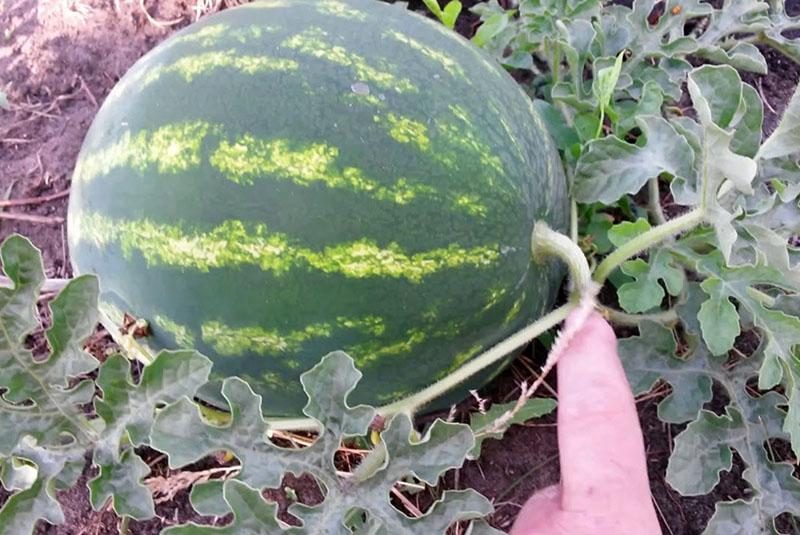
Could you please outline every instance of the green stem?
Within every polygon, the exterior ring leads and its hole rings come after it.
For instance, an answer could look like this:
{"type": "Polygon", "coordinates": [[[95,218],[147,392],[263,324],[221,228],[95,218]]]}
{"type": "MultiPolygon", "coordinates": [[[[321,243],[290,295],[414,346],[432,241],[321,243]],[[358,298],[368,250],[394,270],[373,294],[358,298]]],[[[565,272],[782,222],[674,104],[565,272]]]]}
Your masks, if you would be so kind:
{"type": "Polygon", "coordinates": [[[573,242],[577,243],[579,238],[578,211],[577,201],[574,199],[572,199],[570,209],[570,238],[573,242]]]}
{"type": "Polygon", "coordinates": [[[757,289],[753,287],[747,287],[747,292],[749,296],[757,301],[762,305],[766,307],[772,307],[775,305],[776,299],[768,294],[757,289]]]}
{"type": "Polygon", "coordinates": [[[543,257],[557,257],[567,264],[572,284],[572,291],[580,293],[593,286],[590,268],[584,254],[576,242],[564,235],[549,228],[546,223],[539,221],[534,226],[532,237],[532,253],[536,262],[543,257]]]}
{"type": "Polygon", "coordinates": [[[595,134],[594,137],[596,139],[600,137],[602,133],[602,129],[605,117],[604,107],[602,105],[600,108],[600,115],[597,129],[595,134]]]}
{"type": "Polygon", "coordinates": [[[421,407],[430,401],[439,397],[454,387],[491,365],[503,359],[516,349],[525,345],[535,338],[563,321],[572,309],[576,308],[577,303],[570,302],[547,314],[467,363],[451,374],[419,392],[406,398],[378,409],[379,413],[386,417],[399,413],[413,414],[421,407]]]}
{"type": "Polygon", "coordinates": [[[594,279],[598,284],[603,284],[607,278],[617,267],[630,258],[635,256],[662,241],[682,232],[690,229],[702,223],[705,216],[705,210],[700,207],[658,226],[657,226],[625,243],[604,259],[598,266],[594,274],[594,279]]]}
{"type": "Polygon", "coordinates": [[[559,43],[555,43],[553,46],[553,56],[551,68],[553,83],[554,85],[560,82],[560,77],[561,50],[559,43]]]}
{"type": "Polygon", "coordinates": [[[667,221],[660,204],[660,197],[659,182],[657,177],[653,177],[648,181],[649,203],[649,207],[653,217],[657,225],[665,224],[667,221]]]}
{"type": "Polygon", "coordinates": [[[666,324],[671,324],[677,322],[679,318],[674,307],[670,309],[653,313],[643,314],[631,314],[608,307],[604,305],[598,305],[600,312],[615,324],[627,326],[636,326],[643,321],[651,321],[666,324]]]}

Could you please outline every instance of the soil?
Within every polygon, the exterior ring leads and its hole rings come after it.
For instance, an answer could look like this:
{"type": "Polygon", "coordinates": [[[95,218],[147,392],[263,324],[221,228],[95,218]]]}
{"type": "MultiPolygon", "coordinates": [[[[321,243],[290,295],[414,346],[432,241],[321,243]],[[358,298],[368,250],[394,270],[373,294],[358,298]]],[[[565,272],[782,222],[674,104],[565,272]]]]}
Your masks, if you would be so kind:
{"type": "MultiPolygon", "coordinates": [[[[119,78],[143,54],[174,31],[190,23],[199,15],[238,3],[230,0],[0,0],[0,90],[7,92],[12,110],[0,112],[0,196],[13,199],[39,197],[67,191],[80,144],[99,106],[119,78]]],[[[496,527],[508,530],[525,500],[536,490],[559,482],[559,471],[554,418],[550,417],[510,429],[501,441],[487,440],[481,458],[446,476],[446,488],[475,488],[494,501],[497,509],[490,521],[496,527]]],[[[665,533],[684,535],[700,533],[714,510],[715,501],[743,496],[746,487],[741,478],[741,462],[726,474],[710,496],[681,497],[666,484],[664,476],[673,438],[683,427],[664,424],[656,416],[657,397],[647,397],[638,404],[647,450],[651,487],[665,533]]],[[[65,237],[66,197],[53,201],[11,208],[0,214],[0,239],[17,232],[29,237],[43,252],[46,270],[49,277],[67,277],[71,275],[65,237]],[[9,217],[37,218],[36,223],[9,217]]],[[[39,525],[39,534],[118,534],[119,520],[110,508],[95,513],[90,506],[84,481],[93,474],[88,467],[77,486],[57,494],[67,517],[63,526],[39,525]]],[[[764,50],[771,70],[768,76],[747,75],[745,79],[759,89],[766,101],[765,133],[773,130],[800,77],[798,66],[773,51],[764,50]]],[[[229,519],[198,518],[188,503],[187,489],[157,505],[158,518],[130,524],[133,534],[156,534],[164,527],[189,520],[220,525],[229,519]]],[[[543,348],[533,348],[480,394],[498,403],[515,399],[520,380],[531,377],[530,367],[540,364],[543,348]]],[[[309,477],[287,479],[284,484],[295,488],[299,498],[312,503],[320,499],[319,490],[309,477]]],[[[152,476],[167,476],[172,473],[159,453],[146,449],[141,455],[152,466],[152,476]]],[[[478,18],[465,12],[456,28],[465,36],[474,33],[478,18]]],[[[266,495],[280,502],[283,520],[291,520],[285,515],[286,492],[269,490],[266,495]]],[[[92,346],[101,353],[108,343],[94,339],[92,346]]],[[[197,470],[222,465],[212,458],[197,470]]],[[[0,506],[9,495],[0,487],[0,506]]],[[[789,3],[790,13],[800,5],[800,1],[789,3]]],[[[414,0],[410,7],[420,8],[420,0],[414,0]]],[[[474,402],[469,402],[459,409],[466,411],[474,402]]],[[[465,8],[476,2],[466,1],[465,8]]]]}

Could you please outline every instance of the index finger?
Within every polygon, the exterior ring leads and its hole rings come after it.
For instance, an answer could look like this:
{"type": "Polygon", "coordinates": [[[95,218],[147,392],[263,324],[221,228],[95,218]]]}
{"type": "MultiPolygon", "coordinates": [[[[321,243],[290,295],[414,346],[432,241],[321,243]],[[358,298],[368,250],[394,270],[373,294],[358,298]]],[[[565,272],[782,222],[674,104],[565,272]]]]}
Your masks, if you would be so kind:
{"type": "MultiPolygon", "coordinates": [[[[598,502],[616,506],[624,496],[643,496],[652,510],[643,439],[633,396],[617,353],[617,341],[611,326],[595,311],[571,342],[559,361],[557,368],[559,401],[558,410],[558,435],[561,472],[562,508],[568,511],[596,510],[598,502]]],[[[627,502],[637,502],[635,506],[641,507],[641,501],[633,499],[627,502]]],[[[574,321],[574,315],[567,322],[574,321]]]]}

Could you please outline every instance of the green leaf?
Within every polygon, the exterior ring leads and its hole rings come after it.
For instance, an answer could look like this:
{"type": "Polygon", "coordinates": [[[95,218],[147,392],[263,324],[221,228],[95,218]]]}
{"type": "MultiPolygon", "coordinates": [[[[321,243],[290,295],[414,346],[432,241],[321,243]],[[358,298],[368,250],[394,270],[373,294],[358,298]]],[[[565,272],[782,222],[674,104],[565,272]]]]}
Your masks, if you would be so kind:
{"type": "Polygon", "coordinates": [[[224,481],[218,479],[194,484],[190,492],[190,499],[192,506],[200,515],[207,516],[215,516],[219,517],[224,516],[231,511],[227,503],[224,499],[224,481]]]}
{"type": "MultiPolygon", "coordinates": [[[[795,505],[800,499],[800,481],[793,476],[792,466],[787,463],[777,463],[770,461],[764,446],[765,441],[779,432],[781,415],[776,406],[782,402],[780,396],[768,393],[760,398],[747,400],[740,406],[744,411],[729,407],[722,416],[702,410],[699,418],[690,424],[675,440],[675,448],[667,469],[667,482],[683,495],[699,495],[709,493],[719,481],[719,472],[730,470],[732,461],[732,450],[736,450],[749,467],[743,476],[758,495],[747,508],[761,529],[769,528],[775,531],[774,517],[786,512],[796,512],[795,505]]],[[[724,517],[731,512],[718,509],[716,514],[723,514],[723,519],[712,518],[710,525],[724,522],[724,517]]]]}
{"type": "Polygon", "coordinates": [[[53,351],[46,358],[34,360],[33,355],[24,345],[24,338],[39,325],[36,303],[44,275],[40,254],[27,239],[12,235],[4,242],[0,251],[5,271],[13,283],[13,288],[0,288],[0,324],[6,334],[0,342],[0,388],[6,389],[0,404],[0,428],[7,430],[0,435],[0,455],[8,455],[25,435],[32,435],[41,445],[63,444],[65,434],[79,441],[92,440],[94,434],[78,404],[89,402],[93,394],[93,384],[86,380],[76,380],[74,386],[68,386],[68,380],[90,371],[97,366],[97,361],[81,349],[81,342],[92,333],[97,320],[96,304],[98,288],[96,279],[87,275],[71,281],[50,305],[53,322],[46,335],[53,351]]]}
{"type": "Polygon", "coordinates": [[[665,295],[659,281],[663,281],[671,295],[675,296],[679,295],[684,285],[685,277],[684,271],[672,265],[670,256],[667,251],[659,249],[653,253],[653,258],[648,262],[640,258],[627,261],[621,265],[621,269],[623,273],[634,278],[634,281],[621,285],[618,290],[618,296],[621,307],[631,313],[645,312],[659,306],[665,295]]]}
{"type": "Polygon", "coordinates": [[[747,84],[742,84],[742,100],[740,106],[744,106],[745,110],[736,126],[736,130],[730,145],[732,151],[738,154],[751,158],[755,157],[761,144],[763,117],[763,105],[757,91],[751,86],[747,84]]]}
{"type": "Polygon", "coordinates": [[[193,396],[197,389],[207,381],[211,368],[211,361],[195,351],[161,351],[151,364],[144,368],[139,384],[132,384],[129,360],[119,355],[110,356],[102,365],[96,382],[103,395],[95,400],[95,409],[106,424],[105,432],[95,447],[95,462],[101,465],[119,461],[120,440],[127,439],[134,447],[147,443],[157,405],[171,403],[185,396],[193,396]]]}
{"type": "Polygon", "coordinates": [[[533,104],[539,115],[543,120],[548,131],[558,149],[565,152],[571,149],[579,140],[574,129],[569,127],[560,111],[554,106],[546,101],[539,99],[534,99],[533,104]]]}
{"type": "Polygon", "coordinates": [[[686,179],[694,176],[693,165],[694,153],[685,138],[677,133],[669,123],[660,117],[652,116],[637,117],[636,122],[647,139],[646,144],[642,147],[628,143],[614,136],[609,136],[590,142],[578,161],[575,173],[575,185],[573,194],[579,202],[601,202],[605,204],[611,204],[627,193],[633,194],[639,191],[649,179],[665,173],[686,179]]]}
{"type": "MultiPolygon", "coordinates": [[[[97,322],[98,283],[95,277],[83,276],[71,280],[50,304],[51,327],[45,333],[51,352],[43,358],[34,358],[23,342],[26,336],[39,326],[36,304],[44,277],[40,253],[26,239],[12,235],[0,248],[4,269],[11,280],[12,288],[0,288],[0,323],[7,334],[0,343],[0,388],[5,390],[0,401],[0,457],[1,475],[17,490],[0,511],[0,526],[12,526],[10,533],[30,533],[38,518],[56,524],[64,519],[54,495],[55,489],[74,485],[83,469],[87,453],[96,447],[95,458],[101,460],[100,475],[91,483],[93,503],[99,507],[111,496],[118,512],[143,519],[153,514],[150,492],[139,481],[150,469],[129,449],[119,455],[120,439],[125,424],[139,422],[149,429],[147,416],[153,413],[156,403],[171,399],[152,391],[152,398],[130,406],[125,405],[132,400],[122,395],[129,373],[129,363],[121,357],[110,357],[103,366],[98,382],[105,391],[106,399],[96,404],[100,418],[87,419],[85,408],[95,393],[94,382],[84,377],[99,363],[82,349],[82,341],[94,332],[97,322]],[[15,466],[36,466],[36,479],[23,481],[15,466]]],[[[157,366],[144,372],[145,378],[162,370],[157,366]]],[[[167,377],[179,383],[187,379],[167,377]]],[[[146,437],[150,429],[139,432],[146,437]]]]}
{"type": "Polygon", "coordinates": [[[128,516],[135,519],[142,520],[155,516],[153,500],[149,488],[142,483],[142,479],[150,473],[150,467],[135,454],[132,450],[128,449],[119,459],[117,463],[100,467],[100,474],[89,482],[90,500],[95,510],[101,510],[107,501],[111,498],[114,510],[119,516],[128,516]]]}
{"type": "Polygon", "coordinates": [[[423,0],[424,3],[429,10],[433,14],[441,21],[443,18],[443,13],[439,5],[438,0],[423,0]]]}
{"type": "Polygon", "coordinates": [[[638,396],[650,391],[660,379],[668,382],[672,388],[672,392],[657,405],[658,418],[667,423],[682,423],[696,418],[703,405],[712,399],[712,370],[708,365],[706,355],[695,353],[686,358],[679,358],[676,354],[677,346],[673,333],[668,329],[656,323],[645,321],[639,325],[640,335],[622,339],[619,343],[619,354],[634,395],[638,396]]]}
{"type": "Polygon", "coordinates": [[[649,222],[643,218],[639,218],[635,222],[625,221],[615,225],[608,231],[608,238],[615,247],[620,247],[632,239],[645,232],[651,229],[649,222]]]}
{"type": "Polygon", "coordinates": [[[598,108],[602,110],[608,109],[621,73],[623,58],[623,52],[619,52],[612,66],[600,69],[596,74],[593,80],[592,87],[592,91],[598,103],[598,108]]]}
{"type": "Polygon", "coordinates": [[[462,3],[458,0],[451,0],[445,7],[443,11],[442,21],[445,26],[450,29],[454,28],[456,21],[462,9],[462,3]]]}
{"type": "Polygon", "coordinates": [[[27,462],[17,458],[9,457],[4,459],[0,457],[0,479],[4,488],[11,491],[24,490],[28,489],[35,483],[37,476],[37,471],[36,467],[27,462]]]}
{"type": "Polygon", "coordinates": [[[618,290],[618,297],[621,307],[628,312],[633,313],[645,312],[659,306],[664,296],[664,291],[655,279],[650,278],[650,271],[648,263],[641,258],[627,261],[621,265],[622,272],[636,280],[621,285],[618,290]]]}
{"type": "Polygon", "coordinates": [[[764,142],[758,152],[757,158],[762,159],[769,159],[792,155],[800,152],[800,89],[797,89],[789,102],[777,127],[773,132],[764,142]]]}
{"type": "Polygon", "coordinates": [[[469,425],[475,436],[475,445],[467,456],[471,459],[477,459],[480,455],[483,442],[489,438],[501,438],[509,426],[519,424],[551,413],[556,407],[556,400],[549,398],[531,398],[509,419],[501,429],[494,431],[493,426],[494,422],[515,406],[516,402],[492,405],[489,410],[484,413],[471,413],[469,425]]]}
{"type": "Polygon", "coordinates": [[[482,47],[503,31],[508,26],[509,20],[509,14],[505,13],[495,13],[488,18],[479,28],[473,37],[472,42],[477,46],[482,47]]]}
{"type": "MultiPolygon", "coordinates": [[[[476,493],[447,493],[429,514],[416,520],[409,519],[394,508],[389,499],[391,488],[401,479],[411,476],[434,485],[441,474],[450,469],[460,467],[475,442],[469,426],[436,421],[420,440],[411,440],[416,434],[407,415],[395,415],[381,434],[381,441],[364,459],[349,478],[339,476],[332,461],[344,437],[365,435],[375,415],[374,409],[364,406],[350,407],[346,400],[362,375],[354,368],[352,358],[341,352],[334,352],[324,357],[319,364],[300,377],[309,400],[303,412],[319,423],[320,434],[314,444],[304,449],[283,449],[263,439],[270,431],[261,414],[261,398],[237,377],[223,381],[222,393],[228,402],[231,415],[229,424],[223,427],[210,425],[201,418],[197,407],[186,397],[162,410],[157,416],[151,432],[151,446],[169,454],[169,466],[176,467],[191,463],[215,451],[230,451],[240,460],[242,468],[235,480],[254,491],[253,498],[246,500],[246,513],[268,515],[266,506],[254,498],[260,489],[277,486],[286,472],[311,474],[325,490],[325,500],[315,507],[293,505],[289,511],[302,520],[306,532],[317,533],[340,532],[350,521],[352,511],[365,511],[372,530],[389,533],[436,533],[457,520],[481,517],[492,509],[487,500],[476,493]]],[[[226,500],[234,512],[245,506],[231,501],[226,495],[226,500]]],[[[226,492],[231,481],[225,483],[226,492]]]]}
{"type": "Polygon", "coordinates": [[[689,75],[688,80],[690,93],[701,124],[706,125],[713,123],[723,129],[735,126],[742,99],[742,82],[736,70],[727,65],[721,66],[704,65],[692,71],[689,75]]]}
{"type": "Polygon", "coordinates": [[[767,64],[766,60],[757,47],[749,43],[741,42],[727,50],[717,46],[712,46],[701,48],[694,53],[696,55],[712,62],[716,63],[729,65],[739,70],[743,70],[753,72],[764,75],[767,74],[767,64]]]}
{"type": "MultiPolygon", "coordinates": [[[[797,387],[800,382],[800,368],[796,364],[795,348],[800,346],[800,319],[775,308],[770,297],[762,291],[767,288],[784,289],[795,293],[800,292],[800,284],[789,279],[779,270],[764,266],[728,267],[718,251],[700,255],[685,244],[679,242],[673,251],[686,262],[692,264],[694,271],[714,282],[706,282],[704,290],[713,294],[712,300],[735,299],[748,315],[753,324],[764,337],[762,373],[759,378],[759,389],[771,389],[780,381],[784,382],[789,398],[789,412],[786,419],[786,430],[791,439],[792,448],[796,455],[800,454],[800,426],[798,422],[800,391],[797,387]]],[[[700,319],[704,337],[709,336],[714,339],[713,331],[720,328],[711,323],[712,318],[706,318],[707,328],[700,319]]],[[[729,343],[723,336],[714,349],[719,351],[729,343]]],[[[722,313],[730,317],[732,305],[720,305],[728,310],[722,313]]],[[[719,306],[712,303],[711,308],[719,306]]],[[[723,324],[727,325],[728,317],[723,324]]]]}
{"type": "Polygon", "coordinates": [[[784,35],[785,31],[797,28],[800,23],[800,17],[791,17],[787,15],[783,0],[774,0],[770,2],[769,18],[769,22],[764,33],[766,35],[768,44],[791,59],[796,62],[800,62],[800,42],[795,38],[784,35]]]}
{"type": "MultiPolygon", "coordinates": [[[[686,204],[699,204],[706,209],[707,219],[714,225],[719,247],[726,260],[730,261],[735,243],[738,236],[734,221],[742,212],[742,207],[733,203],[732,195],[721,194],[722,183],[727,181],[737,191],[750,196],[754,193],[752,184],[757,172],[756,162],[750,158],[734,153],[731,148],[736,132],[731,130],[745,117],[745,129],[750,130],[752,126],[747,111],[747,93],[734,69],[726,66],[719,67],[703,66],[689,73],[688,88],[703,128],[696,141],[702,148],[698,168],[701,172],[698,182],[694,184],[681,178],[676,179],[672,185],[675,198],[686,204]],[[721,89],[726,85],[733,85],[733,88],[721,89]]],[[[748,133],[742,139],[748,139],[748,133]]]]}
{"type": "Polygon", "coordinates": [[[709,206],[717,206],[716,198],[719,186],[724,178],[729,179],[738,190],[746,194],[753,194],[751,183],[755,176],[757,168],[755,162],[751,159],[734,153],[729,149],[734,135],[724,129],[735,127],[744,115],[747,103],[744,97],[743,85],[737,71],[727,66],[705,66],[692,70],[688,78],[688,89],[701,123],[705,128],[703,160],[707,170],[703,179],[706,196],[702,201],[709,206]]]}
{"type": "Polygon", "coordinates": [[[609,238],[609,232],[613,225],[613,216],[600,212],[596,212],[592,211],[586,223],[585,229],[581,234],[589,239],[595,253],[604,254],[610,251],[614,247],[609,238]]]}
{"type": "MultiPolygon", "coordinates": [[[[708,533],[737,533],[738,526],[730,530],[733,519],[747,517],[743,525],[757,527],[741,533],[775,532],[774,518],[784,512],[794,511],[800,497],[800,481],[792,475],[793,469],[790,464],[772,462],[767,454],[768,440],[789,438],[782,427],[783,413],[780,408],[787,400],[776,392],[768,392],[759,397],[754,397],[748,393],[747,383],[757,372],[761,358],[760,350],[750,357],[731,365],[723,359],[713,357],[701,341],[692,335],[692,329],[688,328],[690,348],[688,354],[680,359],[675,356],[676,346],[672,332],[658,324],[642,322],[640,336],[620,340],[620,355],[633,389],[637,395],[646,392],[662,378],[673,386],[673,393],[659,404],[659,417],[671,422],[693,421],[676,438],[667,469],[667,482],[683,495],[701,495],[709,492],[718,484],[720,472],[731,469],[734,449],[747,466],[742,475],[753,491],[749,502],[735,501],[718,504],[716,513],[709,524],[708,533]],[[701,408],[711,398],[711,381],[721,386],[730,401],[721,416],[701,408]]],[[[693,284],[689,292],[699,296],[699,289],[693,284]]]]}
{"type": "Polygon", "coordinates": [[[704,534],[711,535],[732,535],[737,534],[746,535],[763,532],[764,519],[759,516],[760,510],[759,503],[755,500],[747,501],[739,500],[728,502],[717,502],[715,512],[704,530],[704,534]]]}
{"type": "Polygon", "coordinates": [[[39,446],[31,436],[25,436],[11,453],[17,458],[26,460],[36,466],[37,477],[30,487],[12,495],[0,510],[0,524],[5,532],[13,535],[33,533],[36,523],[41,519],[53,524],[60,524],[64,522],[64,516],[55,494],[58,475],[63,471],[68,463],[74,463],[82,459],[83,451],[71,448],[63,448],[51,450],[39,446]]]}
{"type": "Polygon", "coordinates": [[[296,534],[307,533],[307,531],[296,528],[285,529],[276,517],[278,504],[265,502],[259,491],[238,480],[230,479],[225,482],[223,488],[224,498],[235,516],[232,523],[223,527],[217,527],[201,526],[191,523],[187,525],[169,527],[161,533],[172,535],[260,535],[266,533],[279,533],[296,534]]]}
{"type": "Polygon", "coordinates": [[[615,108],[619,114],[620,118],[618,123],[615,128],[615,134],[622,139],[626,133],[637,127],[636,120],[637,116],[652,115],[660,115],[664,98],[663,91],[657,83],[651,80],[647,80],[644,84],[638,101],[619,101],[615,104],[615,108]]]}
{"type": "Polygon", "coordinates": [[[699,39],[705,46],[714,45],[735,34],[756,32],[769,27],[769,21],[766,15],[769,9],[769,4],[760,0],[724,0],[721,9],[716,9],[710,14],[707,27],[699,39]]]}
{"type": "Polygon", "coordinates": [[[698,316],[704,340],[713,355],[724,355],[733,347],[736,337],[740,334],[739,315],[735,307],[726,293],[723,281],[714,277],[706,279],[700,286],[710,297],[701,305],[698,316]]]}

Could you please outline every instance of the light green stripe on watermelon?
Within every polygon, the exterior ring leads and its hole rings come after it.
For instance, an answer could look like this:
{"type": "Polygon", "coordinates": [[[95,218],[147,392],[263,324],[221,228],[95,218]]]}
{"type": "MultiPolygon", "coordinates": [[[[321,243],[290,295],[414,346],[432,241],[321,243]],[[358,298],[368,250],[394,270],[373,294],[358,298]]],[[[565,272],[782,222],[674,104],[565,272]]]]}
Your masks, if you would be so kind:
{"type": "Polygon", "coordinates": [[[201,328],[202,338],[204,342],[212,346],[217,353],[227,356],[238,356],[250,353],[262,354],[291,353],[297,352],[305,341],[314,338],[330,336],[332,331],[331,325],[327,323],[312,324],[301,330],[283,334],[273,330],[268,330],[257,326],[234,328],[217,321],[210,321],[202,324],[201,328]]]}
{"type": "Polygon", "coordinates": [[[482,310],[483,311],[488,311],[499,303],[505,296],[508,292],[508,288],[497,286],[495,286],[489,289],[489,296],[482,310]]]}
{"type": "Polygon", "coordinates": [[[283,41],[282,46],[316,58],[326,60],[332,63],[351,68],[358,81],[374,84],[385,89],[392,89],[400,93],[410,92],[418,93],[419,89],[411,80],[396,75],[385,69],[380,69],[370,65],[364,57],[339,45],[335,45],[325,39],[329,34],[318,27],[312,27],[283,41]]]}
{"type": "MultiPolygon", "coordinates": [[[[295,148],[288,139],[262,140],[246,134],[231,142],[223,140],[211,154],[209,160],[211,164],[233,182],[244,185],[253,185],[257,179],[287,179],[300,186],[309,186],[317,182],[334,189],[344,189],[363,194],[377,200],[403,205],[407,204],[418,198],[436,200],[442,197],[448,200],[451,208],[473,215],[485,217],[488,209],[477,194],[447,191],[443,195],[432,186],[401,177],[389,186],[365,175],[360,168],[338,166],[339,148],[323,143],[314,143],[295,148]]],[[[431,143],[425,134],[427,129],[422,123],[390,113],[386,118],[375,115],[374,120],[379,123],[387,123],[390,136],[400,143],[411,143],[426,152],[431,143]]],[[[433,155],[435,161],[447,156],[433,155]]]]}
{"type": "Polygon", "coordinates": [[[172,46],[178,43],[185,43],[196,44],[205,48],[219,45],[221,40],[234,40],[243,44],[254,39],[261,38],[264,33],[274,33],[282,29],[278,26],[272,25],[253,25],[234,29],[226,24],[213,24],[204,27],[194,33],[189,33],[178,36],[170,42],[172,46]]]}
{"type": "MultiPolygon", "coordinates": [[[[463,106],[450,104],[448,107],[454,117],[460,120],[460,126],[449,121],[439,120],[435,122],[437,130],[436,135],[437,143],[443,143],[446,148],[457,148],[477,155],[481,164],[499,174],[504,174],[504,169],[501,159],[494,153],[489,145],[480,139],[480,135],[476,132],[474,123],[468,111],[463,106]]],[[[455,165],[459,157],[452,152],[440,151],[441,157],[448,165],[455,165]]]]}
{"type": "Polygon", "coordinates": [[[423,328],[413,328],[408,330],[402,338],[393,342],[388,342],[378,339],[374,339],[364,343],[346,347],[343,350],[353,358],[357,368],[362,369],[367,365],[375,362],[387,357],[395,357],[399,355],[409,355],[421,344],[429,337],[423,328]]]}
{"type": "Polygon", "coordinates": [[[518,316],[522,309],[522,305],[524,302],[526,297],[526,293],[522,292],[518,299],[512,304],[512,306],[507,313],[503,321],[504,324],[508,324],[515,320],[518,316]]]}
{"type": "MultiPolygon", "coordinates": [[[[445,26],[426,17],[419,16],[420,18],[442,37],[454,42],[455,48],[461,51],[468,51],[473,58],[474,62],[483,66],[483,75],[490,75],[494,78],[496,78],[495,82],[504,85],[508,85],[508,76],[504,73],[497,63],[490,60],[487,55],[476,47],[472,46],[463,46],[469,43],[461,35],[445,26]]],[[[462,55],[462,63],[465,61],[462,55]]]]}
{"type": "MultiPolygon", "coordinates": [[[[475,155],[484,167],[499,174],[504,173],[503,162],[492,150],[488,144],[481,140],[468,111],[461,106],[447,105],[453,117],[459,120],[460,124],[447,120],[435,120],[433,132],[422,122],[390,112],[385,115],[377,114],[372,117],[375,123],[381,125],[392,139],[400,143],[414,145],[418,150],[449,168],[457,168],[465,153],[475,155]],[[432,145],[437,149],[432,151],[432,145]]],[[[513,142],[513,136],[509,136],[509,141],[513,142]]]]}
{"type": "Polygon", "coordinates": [[[201,162],[201,148],[204,137],[216,127],[201,121],[195,121],[163,126],[153,131],[140,131],[134,135],[127,131],[114,143],[79,160],[75,172],[75,180],[87,182],[99,176],[106,174],[114,168],[129,167],[142,172],[153,166],[160,174],[175,174],[199,166],[201,162]]]}
{"type": "Polygon", "coordinates": [[[410,143],[414,145],[422,152],[429,152],[431,143],[427,134],[428,130],[426,125],[418,121],[405,117],[401,117],[391,112],[386,115],[376,115],[372,118],[376,123],[384,125],[387,129],[391,138],[400,143],[410,143]]]}
{"type": "Polygon", "coordinates": [[[283,72],[294,71],[299,68],[299,64],[293,60],[265,55],[241,55],[235,50],[227,50],[201,53],[182,57],[173,63],[158,67],[149,71],[142,81],[141,87],[143,88],[159,80],[162,76],[174,73],[182,77],[185,82],[190,82],[198,76],[207,75],[217,69],[224,68],[233,69],[248,75],[266,72],[283,72]]]}
{"type": "Polygon", "coordinates": [[[366,316],[362,318],[337,317],[335,322],[318,322],[297,330],[282,333],[275,329],[268,329],[258,326],[232,327],[218,321],[211,321],[201,324],[202,341],[212,346],[219,354],[227,356],[241,356],[249,354],[257,354],[268,355],[294,353],[300,350],[305,342],[317,338],[329,338],[335,329],[348,329],[379,337],[386,329],[384,318],[373,316],[366,316]]]}
{"type": "Polygon", "coordinates": [[[411,37],[397,30],[391,29],[386,31],[382,34],[387,37],[409,46],[427,58],[440,64],[443,69],[456,79],[471,84],[471,82],[457,61],[453,59],[446,54],[411,37]]]}
{"type": "MultiPolygon", "coordinates": [[[[264,140],[245,134],[230,142],[223,139],[208,157],[209,163],[231,181],[241,185],[253,185],[257,179],[285,179],[303,187],[318,183],[334,189],[344,189],[366,195],[373,199],[404,205],[418,198],[434,200],[444,197],[452,209],[485,218],[487,209],[476,193],[460,193],[452,190],[442,194],[432,186],[401,177],[392,184],[387,185],[367,176],[359,168],[338,166],[339,151],[337,147],[322,143],[311,143],[298,148],[286,139],[264,140]]],[[[200,150],[208,134],[221,135],[221,126],[199,121],[173,125],[166,125],[153,131],[125,132],[118,141],[107,147],[82,158],[76,167],[75,179],[88,182],[117,168],[129,167],[145,173],[152,166],[161,173],[177,174],[200,166],[204,156],[200,150]]],[[[401,143],[413,143],[421,149],[429,147],[430,141],[425,134],[426,125],[390,113],[386,119],[376,115],[376,122],[387,121],[392,138],[401,143]]],[[[434,159],[443,158],[442,153],[434,159]]]]}
{"type": "Polygon", "coordinates": [[[367,18],[367,13],[351,8],[344,3],[336,0],[317,0],[315,4],[317,11],[325,15],[329,15],[352,20],[365,21],[367,18]]]}
{"type": "Polygon", "coordinates": [[[335,273],[350,278],[388,277],[405,279],[418,284],[425,277],[444,270],[463,267],[484,268],[495,265],[500,256],[498,244],[465,248],[453,243],[448,247],[410,254],[393,242],[382,248],[367,238],[329,246],[319,252],[293,244],[287,234],[271,233],[265,224],[228,220],[208,232],[183,230],[179,225],[160,224],[149,220],[124,220],[107,218],[95,213],[86,213],[72,223],[78,226],[77,237],[79,241],[98,247],[118,244],[127,258],[135,251],[140,252],[149,266],[166,265],[203,271],[245,265],[254,265],[278,275],[296,267],[309,267],[327,273],[335,273]]]}
{"type": "Polygon", "coordinates": [[[219,170],[230,180],[239,184],[252,185],[258,179],[285,178],[300,186],[309,186],[314,183],[321,183],[330,188],[345,189],[366,194],[375,199],[403,205],[408,203],[418,196],[436,198],[436,189],[424,184],[412,183],[403,177],[390,186],[384,186],[377,181],[365,176],[362,170],[352,167],[339,168],[336,164],[339,154],[339,148],[321,143],[315,143],[299,148],[293,148],[288,140],[261,140],[245,134],[232,143],[223,140],[209,158],[211,165],[219,170]]]}
{"type": "Polygon", "coordinates": [[[178,347],[183,348],[192,348],[195,344],[195,337],[192,332],[188,327],[179,324],[173,320],[161,314],[156,314],[152,319],[154,324],[160,328],[173,336],[178,347]]]}

